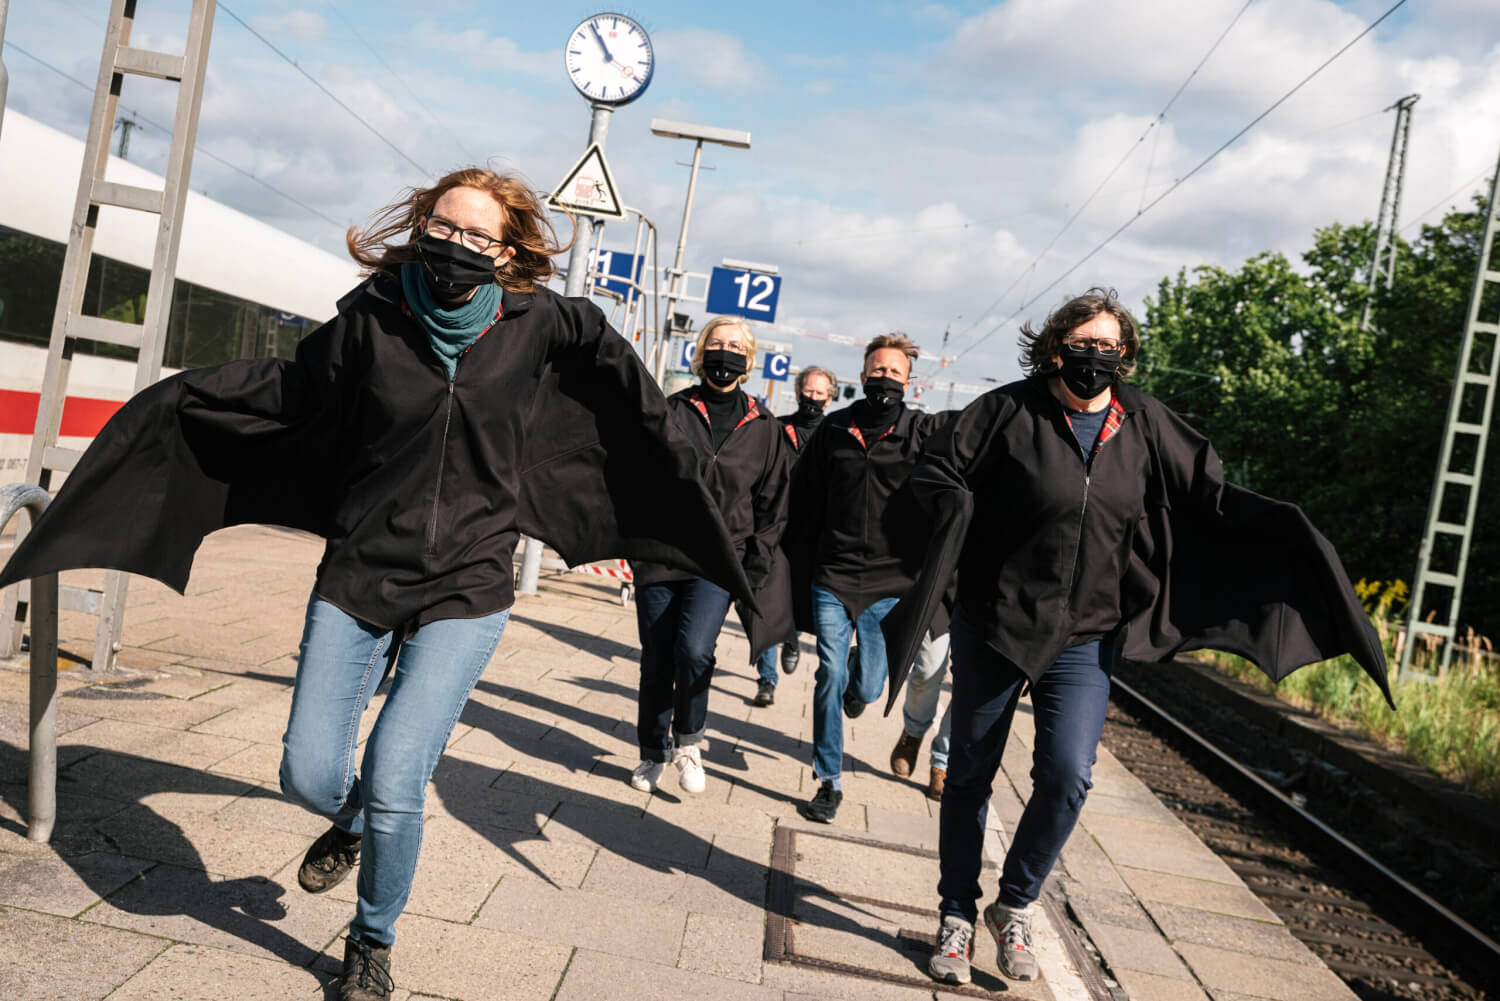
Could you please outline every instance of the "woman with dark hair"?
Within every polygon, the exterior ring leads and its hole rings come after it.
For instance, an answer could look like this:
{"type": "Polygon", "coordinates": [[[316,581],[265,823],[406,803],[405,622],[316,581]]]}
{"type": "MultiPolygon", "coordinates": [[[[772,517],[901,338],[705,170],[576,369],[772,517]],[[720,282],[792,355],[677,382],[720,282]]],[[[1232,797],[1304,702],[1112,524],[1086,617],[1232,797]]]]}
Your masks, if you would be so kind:
{"type": "Polygon", "coordinates": [[[410,892],[421,841],[426,786],[459,714],[496,648],[514,600],[512,557],[521,532],[547,540],[572,563],[622,556],[653,559],[748,594],[735,552],[698,472],[696,456],[634,352],[587,300],[562,298],[544,287],[557,246],[538,197],[518,179],[476,168],[452,172],[430,187],[411,190],[347,243],[368,279],[339,302],[337,316],[300,342],[295,361],[244,361],[180,374],[137,395],[103,430],[3,572],[4,583],[56,569],[105,565],[153,576],[182,591],[196,546],[208,532],[233,524],[262,521],[314,531],[328,540],[308,605],[280,772],[283,793],[332,822],[303,858],[297,879],[308,892],[325,892],[358,868],[358,901],[345,948],[340,999],[358,1001],[388,997],[394,925],[410,892]],[[362,712],[387,674],[390,692],[359,755],[362,712]],[[650,497],[641,496],[635,476],[654,483],[650,497]]]}
{"type": "MultiPolygon", "coordinates": [[[[699,333],[692,367],[701,383],[674,394],[667,401],[685,434],[693,441],[702,462],[705,482],[719,506],[753,591],[759,591],[771,578],[786,520],[792,451],[786,443],[781,424],[742,390],[755,354],[755,333],[740,319],[724,315],[708,321],[699,333]]],[[[701,752],[706,733],[708,699],[715,663],[715,645],[733,599],[723,587],[690,573],[642,562],[635,564],[637,617],[641,647],[641,668],[638,699],[638,737],[641,759],[628,781],[637,791],[654,791],[668,761],[677,766],[679,790],[695,796],[707,787],[701,752]]],[[[776,645],[762,637],[759,622],[742,612],[755,655],[776,645]]]]}
{"type": "Polygon", "coordinates": [[[1019,699],[1029,688],[1035,726],[1031,795],[1010,838],[995,901],[983,912],[1005,976],[1023,980],[1038,976],[1031,935],[1032,907],[1083,807],[1105,717],[1113,659],[1166,660],[1181,650],[1209,646],[1244,654],[1276,678],[1303,664],[1352,651],[1385,691],[1384,653],[1331,547],[1297,509],[1227,485],[1212,446],[1162,403],[1124,383],[1140,348],[1134,322],[1112,291],[1095,288],[1051,313],[1041,331],[1022,327],[1024,380],[996,389],[975,401],[930,441],[901,498],[907,525],[919,527],[925,558],[915,586],[885,621],[896,692],[948,582],[957,574],[956,606],[951,620],[952,692],[951,748],[940,818],[940,930],[928,971],[944,983],[968,983],[988,801],[1019,699]]]}

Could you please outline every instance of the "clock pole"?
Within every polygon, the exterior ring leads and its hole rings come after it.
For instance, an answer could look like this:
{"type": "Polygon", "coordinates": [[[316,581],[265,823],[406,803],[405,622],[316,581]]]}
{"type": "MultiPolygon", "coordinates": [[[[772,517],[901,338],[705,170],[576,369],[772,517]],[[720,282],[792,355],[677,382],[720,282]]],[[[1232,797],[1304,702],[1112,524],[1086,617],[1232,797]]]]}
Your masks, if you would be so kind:
{"type": "MultiPolygon", "coordinates": [[[[574,216],[578,223],[568,261],[564,295],[570,297],[579,297],[585,294],[590,270],[589,253],[605,220],[581,215],[574,216]]],[[[539,540],[524,535],[524,552],[517,588],[520,594],[536,594],[543,548],[539,540]]],[[[592,116],[588,142],[589,146],[596,144],[603,151],[613,107],[592,101],[592,116]]]]}
{"type": "MultiPolygon", "coordinates": [[[[649,84],[655,61],[645,31],[627,16],[614,14],[598,14],[582,22],[575,28],[565,49],[564,65],[571,67],[570,79],[582,70],[569,62],[570,56],[581,56],[581,52],[570,47],[579,42],[586,44],[584,28],[588,27],[607,65],[614,64],[635,87],[627,96],[626,87],[618,84],[621,93],[615,102],[609,103],[609,87],[602,82],[597,95],[589,90],[588,75],[582,84],[575,78],[574,85],[589,101],[592,113],[587,149],[598,147],[602,158],[611,116],[616,105],[626,103],[640,96],[649,84]],[[623,63],[617,63],[602,34],[601,23],[604,18],[612,19],[608,34],[614,39],[623,21],[627,37],[639,32],[638,50],[623,63]],[[639,76],[633,67],[645,67],[644,76],[639,76]],[[640,44],[646,48],[643,55],[639,50],[640,44]]],[[[564,291],[566,297],[581,297],[585,295],[591,275],[590,251],[597,245],[605,220],[580,212],[572,215],[578,222],[569,256],[564,291]]],[[[523,535],[524,551],[517,587],[518,594],[536,594],[543,547],[539,541],[523,535]]]]}
{"type": "MultiPolygon", "coordinates": [[[[589,273],[589,252],[595,243],[599,231],[604,225],[603,219],[589,217],[580,221],[568,261],[564,295],[570,297],[579,297],[585,294],[589,273]],[[590,223],[586,231],[584,222],[590,223]]],[[[592,116],[587,147],[596,145],[603,151],[613,107],[592,101],[592,116]]]]}

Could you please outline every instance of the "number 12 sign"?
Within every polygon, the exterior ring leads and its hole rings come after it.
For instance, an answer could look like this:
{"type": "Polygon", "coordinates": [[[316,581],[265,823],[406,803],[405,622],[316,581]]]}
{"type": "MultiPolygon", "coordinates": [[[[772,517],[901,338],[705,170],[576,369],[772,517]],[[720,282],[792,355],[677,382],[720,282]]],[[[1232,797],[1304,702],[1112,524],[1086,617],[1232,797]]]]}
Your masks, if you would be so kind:
{"type": "Polygon", "coordinates": [[[709,313],[738,315],[766,323],[774,323],[782,276],[717,266],[712,269],[705,308],[709,313]]]}

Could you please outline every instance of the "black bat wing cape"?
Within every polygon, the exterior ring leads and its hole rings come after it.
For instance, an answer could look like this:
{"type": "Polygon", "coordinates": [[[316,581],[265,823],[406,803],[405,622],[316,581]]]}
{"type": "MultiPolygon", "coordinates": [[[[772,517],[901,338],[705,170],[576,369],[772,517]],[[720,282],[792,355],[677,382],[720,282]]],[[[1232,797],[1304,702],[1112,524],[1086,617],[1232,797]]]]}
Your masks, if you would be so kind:
{"type": "MultiPolygon", "coordinates": [[[[1123,628],[1118,653],[1129,661],[1163,662],[1193,649],[1215,649],[1241,655],[1277,681],[1299,667],[1344,654],[1352,655],[1391,702],[1384,650],[1334,549],[1297,505],[1274,500],[1226,482],[1209,443],[1154,399],[1148,406],[1148,443],[1153,453],[1145,514],[1135,531],[1129,568],[1122,583],[1123,628]],[[1174,503],[1167,479],[1193,480],[1199,496],[1194,503],[1174,503]]],[[[962,482],[915,476],[912,483],[924,496],[902,498],[905,504],[917,503],[928,518],[911,548],[924,553],[916,584],[883,621],[891,670],[887,714],[894,703],[926,630],[957,570],[970,520],[975,516],[975,497],[962,482]]]]}
{"type": "MultiPolygon", "coordinates": [[[[340,427],[307,402],[329,364],[318,352],[348,349],[314,331],[299,347],[297,360],[246,360],[181,373],[149,387],[128,401],[97,436],[0,574],[0,586],[49,572],[86,567],[116,569],[153,577],[181,592],[187,585],[193,556],[208,533],[246,522],[272,524],[326,535],[340,492],[340,427]]],[[[743,601],[751,592],[724,525],[699,475],[693,447],[668,417],[666,402],[627,341],[611,330],[594,307],[542,291],[534,298],[551,300],[574,332],[538,371],[534,400],[525,418],[515,522],[520,531],[546,541],[571,565],[607,558],[641,558],[679,567],[722,585],[743,601]]],[[[343,307],[371,288],[368,282],[341,302],[341,313],[330,325],[349,322],[343,307]]],[[[545,302],[534,302],[533,316],[546,316],[545,302]]]]}

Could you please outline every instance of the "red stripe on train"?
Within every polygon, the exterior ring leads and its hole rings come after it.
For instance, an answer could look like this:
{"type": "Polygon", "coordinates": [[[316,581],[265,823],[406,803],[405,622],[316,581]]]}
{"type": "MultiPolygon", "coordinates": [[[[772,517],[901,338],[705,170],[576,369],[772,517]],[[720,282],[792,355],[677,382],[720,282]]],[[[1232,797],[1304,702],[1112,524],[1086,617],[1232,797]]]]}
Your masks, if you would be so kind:
{"type": "MultiPolygon", "coordinates": [[[[65,399],[60,434],[66,437],[94,437],[105,424],[123,405],[122,401],[70,396],[65,399]]],[[[0,389],[0,433],[29,435],[33,434],[40,398],[40,393],[0,389]]]]}

